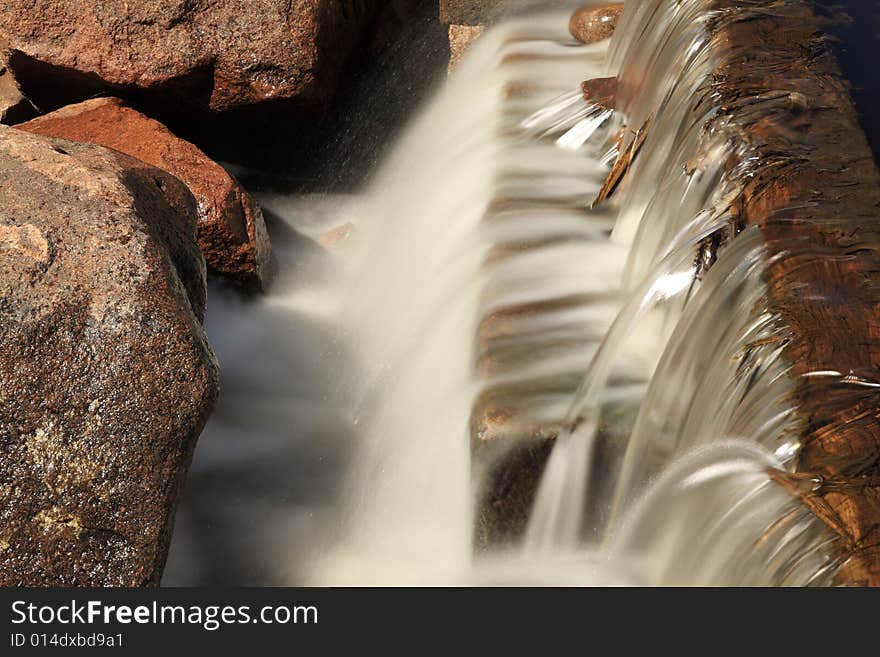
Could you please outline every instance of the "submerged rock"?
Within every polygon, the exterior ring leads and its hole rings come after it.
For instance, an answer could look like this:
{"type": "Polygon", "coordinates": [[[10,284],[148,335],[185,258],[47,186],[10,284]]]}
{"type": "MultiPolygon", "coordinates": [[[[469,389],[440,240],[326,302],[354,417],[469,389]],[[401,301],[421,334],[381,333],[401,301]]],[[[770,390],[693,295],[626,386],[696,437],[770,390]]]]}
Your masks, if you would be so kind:
{"type": "Polygon", "coordinates": [[[175,136],[162,124],[124,105],[119,99],[100,98],[70,106],[18,126],[21,129],[48,136],[102,145],[124,153],[170,173],[185,183],[196,198],[199,217],[198,242],[209,269],[247,287],[263,287],[269,276],[271,248],[263,216],[258,204],[231,175],[194,145],[175,136]]]}
{"type": "Polygon", "coordinates": [[[45,138],[0,125],[0,518],[0,585],[135,586],[158,584],[166,556],[176,501],[197,440],[218,393],[218,368],[200,322],[205,308],[204,263],[195,241],[197,218],[193,196],[177,179],[140,161],[101,147],[45,138]]]}
{"type": "Polygon", "coordinates": [[[616,102],[618,81],[616,77],[606,77],[587,80],[581,83],[581,89],[584,99],[589,103],[608,110],[614,110],[616,106],[616,102]]]}
{"type": "Polygon", "coordinates": [[[348,240],[354,231],[354,226],[350,221],[330,229],[321,234],[318,239],[318,243],[324,248],[330,250],[340,245],[348,240]]]}
{"type": "Polygon", "coordinates": [[[7,39],[14,54],[12,67],[42,90],[55,107],[88,97],[98,89],[121,89],[162,96],[167,102],[209,109],[220,112],[264,102],[294,99],[306,105],[323,105],[334,93],[341,68],[379,4],[374,0],[314,0],[292,3],[288,0],[215,0],[211,2],[170,0],[125,3],[94,0],[38,0],[34,2],[0,2],[0,40],[7,39]]]}
{"type": "Polygon", "coordinates": [[[465,54],[473,44],[485,32],[485,26],[479,25],[474,26],[466,25],[449,25],[449,32],[450,55],[449,68],[450,72],[459,65],[465,54]]]}
{"type": "Polygon", "coordinates": [[[612,36],[624,7],[623,3],[611,3],[603,5],[588,5],[578,10],[572,15],[569,25],[569,30],[574,37],[585,44],[589,44],[604,40],[612,36]]]}

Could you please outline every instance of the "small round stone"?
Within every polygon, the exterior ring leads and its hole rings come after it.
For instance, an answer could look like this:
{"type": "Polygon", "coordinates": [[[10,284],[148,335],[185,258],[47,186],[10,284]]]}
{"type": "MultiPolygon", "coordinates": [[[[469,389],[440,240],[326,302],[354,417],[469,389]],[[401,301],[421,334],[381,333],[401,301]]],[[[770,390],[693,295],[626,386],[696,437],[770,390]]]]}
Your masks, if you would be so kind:
{"type": "Polygon", "coordinates": [[[570,19],[569,28],[571,34],[582,43],[589,44],[598,42],[611,37],[624,7],[623,3],[610,3],[603,5],[591,5],[585,6],[575,12],[570,19]]]}

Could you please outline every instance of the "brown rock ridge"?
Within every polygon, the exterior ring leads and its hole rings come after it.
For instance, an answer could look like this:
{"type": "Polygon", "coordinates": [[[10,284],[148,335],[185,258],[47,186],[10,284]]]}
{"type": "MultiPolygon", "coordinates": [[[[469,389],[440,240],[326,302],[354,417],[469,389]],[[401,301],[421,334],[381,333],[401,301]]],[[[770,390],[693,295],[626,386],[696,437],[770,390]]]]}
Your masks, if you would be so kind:
{"type": "Polygon", "coordinates": [[[208,417],[218,391],[218,368],[200,323],[205,307],[204,263],[195,241],[197,218],[193,196],[176,178],[140,161],[102,147],[46,138],[0,125],[0,518],[0,586],[137,586],[158,584],[167,552],[177,498],[199,433],[208,417]]]}
{"type": "Polygon", "coordinates": [[[797,408],[804,427],[796,474],[774,473],[775,479],[796,495],[839,537],[842,566],[837,581],[849,585],[880,585],[880,357],[880,177],[835,58],[823,34],[823,24],[807,2],[793,2],[757,13],[722,12],[739,4],[729,0],[717,0],[720,17],[710,29],[719,61],[705,103],[725,109],[718,121],[732,120],[745,149],[739,163],[750,162],[739,210],[741,223],[759,225],[766,241],[769,306],[786,322],[790,335],[783,356],[792,364],[797,408]],[[775,97],[765,112],[737,111],[739,101],[772,92],[775,97]]]}
{"type": "MultiPolygon", "coordinates": [[[[716,19],[707,26],[717,63],[698,113],[714,116],[704,129],[728,134],[739,153],[727,163],[729,171],[745,181],[743,193],[730,209],[740,226],[757,225],[764,235],[769,308],[787,325],[783,356],[790,364],[795,385],[794,402],[804,430],[795,473],[772,471],[771,476],[817,515],[838,538],[841,567],[836,575],[839,584],[880,586],[880,396],[880,327],[880,176],[839,67],[824,31],[826,26],[808,2],[797,0],[774,6],[715,0],[716,19]]],[[[638,136],[650,129],[650,121],[625,148],[602,193],[609,196],[638,153],[638,136]]]]}
{"type": "Polygon", "coordinates": [[[163,99],[168,103],[220,112],[270,101],[293,100],[309,106],[324,106],[334,92],[342,66],[378,7],[376,0],[154,0],[147,2],[107,2],[103,0],[11,0],[0,3],[0,40],[7,40],[12,51],[11,65],[16,74],[44,92],[47,106],[55,107],[85,99],[97,91],[138,92],[163,99]]]}
{"type": "Polygon", "coordinates": [[[170,173],[185,183],[196,198],[199,217],[198,243],[210,270],[246,287],[262,288],[269,278],[271,259],[271,246],[262,213],[257,203],[231,175],[194,145],[177,137],[160,123],[126,106],[122,101],[112,98],[98,98],[64,108],[15,127],[38,134],[104,146],[126,154],[170,173]]]}

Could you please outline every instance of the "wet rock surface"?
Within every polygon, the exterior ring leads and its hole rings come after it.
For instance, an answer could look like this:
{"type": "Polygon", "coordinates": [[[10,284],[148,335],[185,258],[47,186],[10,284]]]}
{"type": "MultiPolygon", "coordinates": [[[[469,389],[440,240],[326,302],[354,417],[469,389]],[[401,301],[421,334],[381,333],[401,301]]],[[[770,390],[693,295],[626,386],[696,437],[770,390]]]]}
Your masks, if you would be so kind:
{"type": "Polygon", "coordinates": [[[840,567],[836,577],[839,585],[880,587],[880,417],[876,395],[872,391],[880,364],[880,345],[876,321],[880,298],[880,229],[876,218],[880,204],[880,176],[838,63],[823,29],[825,22],[810,2],[793,2],[782,12],[759,13],[748,20],[724,22],[723,15],[737,4],[732,0],[715,0],[719,19],[709,27],[719,60],[699,111],[712,118],[706,132],[721,126],[744,143],[743,151],[727,165],[745,181],[742,197],[733,204],[737,224],[758,226],[765,242],[768,308],[787,326],[782,356],[791,366],[795,405],[802,428],[795,472],[771,470],[771,476],[797,498],[835,535],[840,567]],[[760,114],[741,100],[759,98],[765,104],[760,114]],[[835,376],[813,377],[814,373],[830,373],[835,376]]]}
{"type": "Polygon", "coordinates": [[[157,584],[165,561],[176,502],[197,439],[218,393],[218,369],[200,322],[205,310],[204,264],[195,241],[197,218],[193,196],[176,178],[125,155],[95,146],[47,138],[0,126],[0,518],[0,585],[133,586],[157,584]]]}
{"type": "Polygon", "coordinates": [[[589,103],[597,105],[604,109],[613,110],[615,109],[617,93],[617,77],[607,77],[605,78],[596,78],[582,82],[581,89],[585,100],[589,103]]]}
{"type": "Polygon", "coordinates": [[[199,217],[198,242],[209,269],[243,286],[262,289],[270,276],[271,246],[262,213],[258,204],[241,186],[236,179],[194,145],[175,136],[162,124],[140,113],[114,98],[100,98],[70,106],[18,126],[22,130],[44,135],[105,146],[124,153],[172,174],[186,184],[196,199],[199,217]]]}
{"type": "Polygon", "coordinates": [[[612,36],[623,9],[623,3],[611,3],[603,5],[588,5],[578,10],[572,15],[569,25],[569,30],[574,37],[583,43],[588,44],[599,42],[612,36]]]}
{"type": "Polygon", "coordinates": [[[373,0],[315,0],[291,2],[287,0],[155,0],[151,2],[102,2],[98,0],[38,0],[34,2],[4,2],[0,7],[0,38],[8,41],[13,53],[11,64],[17,75],[43,88],[45,105],[56,107],[88,97],[97,90],[120,89],[164,99],[167,103],[220,112],[261,103],[289,100],[308,105],[323,105],[333,95],[342,66],[379,5],[373,0]],[[40,85],[40,79],[52,78],[53,85],[40,85]]]}

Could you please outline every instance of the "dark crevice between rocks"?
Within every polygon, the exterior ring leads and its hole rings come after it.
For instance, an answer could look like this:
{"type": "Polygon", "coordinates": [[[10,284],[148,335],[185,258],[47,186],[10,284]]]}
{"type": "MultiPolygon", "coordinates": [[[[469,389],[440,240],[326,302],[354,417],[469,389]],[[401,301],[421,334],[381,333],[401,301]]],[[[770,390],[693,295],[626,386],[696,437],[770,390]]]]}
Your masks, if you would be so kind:
{"type": "Polygon", "coordinates": [[[402,2],[400,7],[379,13],[342,69],[336,94],[327,108],[301,99],[277,99],[220,113],[208,111],[214,83],[214,62],[208,61],[194,71],[157,87],[144,88],[108,84],[98,75],[47,64],[18,51],[11,51],[9,64],[24,94],[44,113],[98,96],[118,96],[133,108],[165,124],[176,135],[199,146],[209,157],[262,171],[290,192],[350,191],[361,184],[415,108],[424,101],[449,60],[446,28],[438,21],[435,3],[402,2]]]}
{"type": "Polygon", "coordinates": [[[205,114],[213,93],[214,79],[214,61],[208,61],[186,74],[173,79],[163,84],[144,89],[131,85],[120,85],[110,84],[95,73],[86,73],[72,68],[53,65],[36,59],[18,50],[11,50],[9,56],[8,65],[25,96],[44,114],[51,112],[66,106],[101,96],[115,96],[125,99],[133,106],[163,122],[181,122],[181,117],[192,117],[192,123],[205,114]]]}
{"type": "Polygon", "coordinates": [[[45,113],[88,98],[108,94],[110,88],[98,75],[86,73],[70,68],[51,65],[37,60],[18,50],[10,50],[8,64],[23,94],[39,109],[40,113],[45,113]]]}

